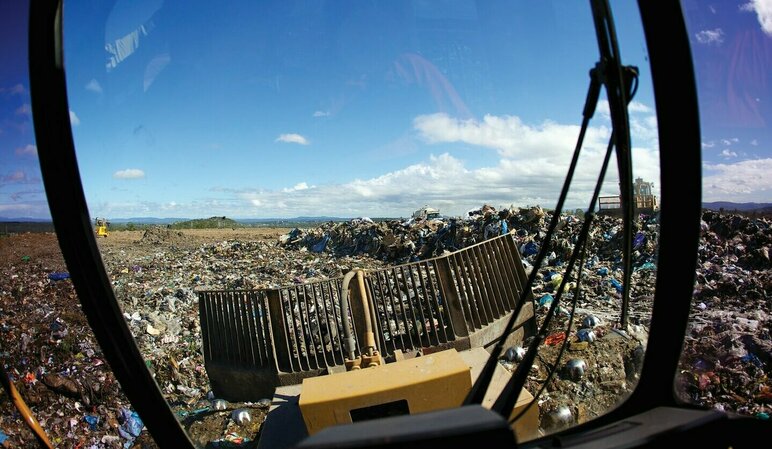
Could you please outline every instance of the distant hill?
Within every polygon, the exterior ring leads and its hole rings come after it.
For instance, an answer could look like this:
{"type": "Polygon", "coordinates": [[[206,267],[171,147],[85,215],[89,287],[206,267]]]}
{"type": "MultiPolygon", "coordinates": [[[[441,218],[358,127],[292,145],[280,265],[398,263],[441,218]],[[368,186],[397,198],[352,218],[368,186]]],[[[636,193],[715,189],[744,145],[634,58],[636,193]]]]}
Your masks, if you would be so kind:
{"type": "Polygon", "coordinates": [[[20,217],[0,217],[0,222],[26,223],[52,223],[52,218],[42,218],[20,217]]]}
{"type": "Polygon", "coordinates": [[[169,224],[186,221],[190,221],[190,218],[167,218],[145,217],[133,217],[129,218],[108,218],[108,222],[119,224],[125,223],[142,224],[169,224]]]}
{"type": "Polygon", "coordinates": [[[751,212],[768,213],[772,212],[772,203],[739,203],[719,201],[720,202],[706,202],[702,203],[702,208],[717,211],[722,210],[726,212],[730,212],[737,211],[746,213],[751,212]]]}
{"type": "Polygon", "coordinates": [[[167,225],[172,229],[200,229],[235,228],[244,227],[244,225],[232,219],[222,216],[217,216],[204,219],[196,219],[178,222],[167,225]]]}
{"type": "Polygon", "coordinates": [[[17,233],[32,232],[55,232],[52,221],[48,220],[32,221],[21,221],[24,219],[20,219],[17,221],[0,219],[0,235],[5,235],[17,233]]]}

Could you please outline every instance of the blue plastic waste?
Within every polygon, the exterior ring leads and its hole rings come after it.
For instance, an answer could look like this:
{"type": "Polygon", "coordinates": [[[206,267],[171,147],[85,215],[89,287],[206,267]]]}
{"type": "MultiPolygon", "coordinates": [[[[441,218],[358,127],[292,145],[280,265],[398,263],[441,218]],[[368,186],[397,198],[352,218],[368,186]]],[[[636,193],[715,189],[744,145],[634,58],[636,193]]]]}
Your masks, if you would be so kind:
{"type": "Polygon", "coordinates": [[[615,279],[613,278],[612,277],[609,281],[614,287],[617,291],[617,292],[622,293],[623,289],[623,287],[621,283],[615,279]]]}
{"type": "Polygon", "coordinates": [[[754,354],[748,354],[742,357],[741,356],[741,361],[745,362],[746,363],[750,363],[758,367],[763,367],[763,364],[759,358],[754,354]]]}
{"type": "Polygon", "coordinates": [[[138,414],[134,411],[125,408],[121,410],[121,414],[123,421],[118,430],[120,435],[125,439],[132,440],[139,436],[144,425],[138,414]]]}
{"type": "Polygon", "coordinates": [[[70,277],[69,273],[65,272],[53,272],[48,275],[49,280],[57,281],[67,279],[70,277]]]}
{"type": "Polygon", "coordinates": [[[634,249],[638,249],[640,246],[644,244],[646,239],[644,234],[642,232],[638,232],[640,233],[637,233],[634,239],[633,244],[634,249]]]}
{"type": "Polygon", "coordinates": [[[539,300],[539,306],[543,306],[551,304],[554,299],[552,295],[550,294],[544,294],[539,300]]]}
{"type": "Polygon", "coordinates": [[[635,271],[651,270],[655,270],[656,268],[655,264],[651,262],[645,262],[645,263],[635,269],[635,271]]]}
{"type": "Polygon", "coordinates": [[[534,242],[530,242],[526,243],[523,248],[523,255],[526,256],[532,255],[538,253],[539,249],[538,245],[534,242]]]}
{"type": "Polygon", "coordinates": [[[99,421],[99,416],[87,415],[84,417],[84,421],[88,424],[90,429],[93,430],[97,430],[97,425],[99,421]]]}
{"type": "Polygon", "coordinates": [[[605,276],[609,274],[609,272],[608,268],[604,267],[602,267],[597,270],[597,274],[601,276],[605,276]]]}
{"type": "Polygon", "coordinates": [[[8,438],[7,434],[3,433],[5,432],[0,431],[0,445],[3,445],[8,438]]]}
{"type": "Polygon", "coordinates": [[[324,251],[325,250],[327,245],[330,240],[330,238],[328,235],[324,235],[322,239],[312,247],[312,251],[316,253],[320,253],[324,251]]]}

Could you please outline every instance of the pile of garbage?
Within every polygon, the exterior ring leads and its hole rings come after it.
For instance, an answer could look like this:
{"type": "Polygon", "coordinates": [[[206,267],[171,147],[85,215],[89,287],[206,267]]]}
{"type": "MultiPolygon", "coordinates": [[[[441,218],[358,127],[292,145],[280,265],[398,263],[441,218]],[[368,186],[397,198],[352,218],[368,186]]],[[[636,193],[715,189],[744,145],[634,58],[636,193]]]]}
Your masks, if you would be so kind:
{"type": "MultiPolygon", "coordinates": [[[[49,233],[27,233],[0,239],[0,278],[0,340],[2,344],[2,361],[4,370],[29,407],[55,447],[131,447],[147,432],[140,418],[124,395],[102,353],[82,312],[54,235],[49,233]]],[[[3,390],[0,406],[0,444],[4,447],[36,447],[35,438],[3,390]]]]}
{"type": "MultiPolygon", "coordinates": [[[[159,229],[123,246],[114,238],[98,240],[104,264],[129,327],[159,387],[198,447],[212,445],[248,447],[256,443],[267,403],[223,403],[211,393],[202,355],[196,289],[263,289],[341,276],[354,268],[377,269],[409,261],[423,260],[472,245],[506,232],[515,238],[527,270],[533,270],[540,247],[549,244],[547,260],[538,270],[534,293],[539,324],[555,298],[584,217],[568,214],[559,215],[556,237],[546,243],[545,234],[553,215],[539,207],[497,209],[485,205],[464,217],[376,221],[365,218],[288,231],[275,240],[241,238],[196,244],[182,231],[159,229]]],[[[3,366],[55,444],[61,447],[148,447],[152,442],[114,378],[81,311],[53,234],[21,234],[0,240],[0,326],[3,366]]],[[[580,296],[572,289],[564,293],[562,303],[528,381],[528,389],[534,393],[544,388],[538,402],[544,430],[550,431],[603,414],[634,390],[646,343],[656,276],[656,253],[659,224],[656,216],[641,216],[635,225],[630,326],[623,330],[618,327],[622,291],[621,220],[611,217],[596,217],[582,271],[580,296]],[[556,356],[564,342],[567,348],[560,362],[556,356]]],[[[704,212],[691,324],[683,352],[678,390],[684,399],[700,405],[768,418],[772,401],[770,330],[770,247],[772,243],[772,224],[766,219],[704,212]]],[[[21,447],[34,439],[9,401],[1,402],[0,442],[21,447]]],[[[523,348],[511,348],[500,363],[514,370],[523,348]]]]}
{"type": "Polygon", "coordinates": [[[772,220],[706,212],[702,216],[702,240],[699,248],[697,274],[690,325],[681,360],[682,369],[678,390],[683,400],[722,410],[727,410],[768,420],[772,409],[772,303],[772,263],[769,256],[772,251],[772,220]]]}
{"type": "Polygon", "coordinates": [[[160,245],[177,244],[186,241],[187,239],[186,235],[179,231],[170,229],[170,228],[162,226],[153,226],[147,228],[143,233],[142,237],[138,243],[145,245],[160,245]]]}
{"type": "MultiPolygon", "coordinates": [[[[296,228],[279,238],[279,245],[286,249],[303,250],[319,254],[324,253],[336,256],[367,256],[393,265],[422,260],[443,255],[509,232],[516,233],[522,257],[534,259],[543,244],[552,215],[538,206],[523,209],[512,207],[498,211],[489,205],[468,212],[466,217],[374,221],[366,216],[345,222],[330,222],[311,230],[296,228]]],[[[588,254],[595,254],[599,258],[620,258],[618,253],[621,246],[621,224],[618,219],[607,216],[596,216],[588,250],[588,254]]],[[[559,266],[569,260],[584,217],[571,214],[564,214],[559,217],[556,227],[556,234],[550,244],[549,264],[559,266]]],[[[656,241],[657,216],[642,216],[634,242],[636,263],[640,265],[653,261],[656,241]]]]}

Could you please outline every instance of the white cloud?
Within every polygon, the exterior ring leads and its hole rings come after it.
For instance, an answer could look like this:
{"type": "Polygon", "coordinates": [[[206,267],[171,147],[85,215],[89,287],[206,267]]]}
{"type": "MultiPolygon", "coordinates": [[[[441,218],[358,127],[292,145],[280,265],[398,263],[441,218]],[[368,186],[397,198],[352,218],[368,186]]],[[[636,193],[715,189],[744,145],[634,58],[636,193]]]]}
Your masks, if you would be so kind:
{"type": "Polygon", "coordinates": [[[313,117],[317,118],[322,117],[326,117],[330,116],[330,112],[328,111],[324,111],[318,110],[313,113],[313,117]]]}
{"type": "Polygon", "coordinates": [[[113,174],[113,178],[118,179],[140,179],[145,177],[144,171],[140,169],[134,169],[131,168],[117,171],[113,174]]]}
{"type": "Polygon", "coordinates": [[[772,158],[747,160],[729,164],[713,164],[707,163],[703,164],[703,201],[765,202],[769,202],[772,197],[772,177],[768,176],[772,169],[772,158]]]}
{"type": "MultiPolygon", "coordinates": [[[[564,125],[549,121],[537,126],[525,125],[518,116],[500,116],[486,115],[481,122],[474,119],[462,120],[451,117],[444,113],[418,116],[413,121],[414,127],[425,141],[432,144],[458,142],[495,149],[501,157],[510,158],[537,155],[543,158],[550,158],[565,154],[566,149],[570,150],[574,148],[579,132],[579,125],[564,125]]],[[[590,128],[586,131],[585,146],[596,149],[605,148],[610,132],[606,127],[590,128]]]]}
{"type": "Polygon", "coordinates": [[[737,153],[728,149],[724,149],[721,153],[721,156],[727,159],[734,158],[738,157],[737,156],[737,153]]]}
{"type": "Polygon", "coordinates": [[[628,110],[631,112],[640,113],[652,113],[652,109],[648,106],[642,103],[636,101],[632,101],[628,106],[628,110]]]}
{"type": "Polygon", "coordinates": [[[292,143],[296,143],[302,145],[309,145],[310,142],[304,137],[301,135],[293,133],[287,134],[282,134],[274,140],[277,142],[292,143]]]}
{"type": "Polygon", "coordinates": [[[92,79],[85,85],[85,89],[92,92],[96,93],[101,94],[103,91],[102,87],[96,79],[92,79]]]}
{"type": "Polygon", "coordinates": [[[715,146],[715,142],[711,141],[707,141],[709,142],[702,142],[702,148],[712,148],[715,146]]]}
{"type": "Polygon", "coordinates": [[[754,139],[749,142],[750,144],[750,145],[754,146],[758,146],[758,140],[756,139],[754,139]]]}
{"type": "MultiPolygon", "coordinates": [[[[291,217],[305,215],[407,217],[420,206],[429,204],[440,209],[442,214],[461,215],[486,203],[498,207],[538,205],[554,208],[569,165],[579,131],[579,126],[547,122],[537,125],[526,124],[516,116],[487,116],[481,120],[460,120],[442,113],[415,117],[414,128],[419,137],[436,148],[435,154],[410,165],[370,177],[344,180],[335,184],[314,185],[309,181],[298,182],[291,187],[273,189],[255,188],[237,189],[213,188],[209,191],[218,198],[181,203],[177,209],[178,213],[187,216],[211,216],[213,212],[231,217],[291,217]],[[448,143],[457,149],[460,143],[470,147],[455,154],[449,153],[448,143]],[[474,163],[467,163],[460,155],[469,154],[474,163]],[[480,152],[486,152],[485,157],[478,157],[480,152]]],[[[566,209],[583,208],[588,205],[607,146],[610,130],[603,126],[589,128],[573,182],[566,201],[566,209]]],[[[656,145],[639,137],[633,151],[634,175],[654,183],[656,192],[659,185],[659,155],[656,145]]],[[[602,195],[618,195],[616,164],[611,162],[602,195]]],[[[640,115],[640,128],[657,125],[654,116],[640,115]]],[[[114,216],[129,216],[150,205],[137,203],[131,210],[114,216]]],[[[645,133],[652,134],[652,129],[644,129],[645,133]]],[[[161,203],[152,207],[160,209],[161,203]]]]}
{"type": "Polygon", "coordinates": [[[80,120],[78,116],[76,115],[74,111],[70,110],[69,112],[70,120],[72,126],[77,126],[80,124],[80,120]]]}
{"type": "Polygon", "coordinates": [[[724,39],[724,33],[721,28],[717,28],[712,30],[703,30],[695,34],[696,38],[699,43],[708,45],[713,44],[721,44],[724,39]]]}
{"type": "Polygon", "coordinates": [[[723,145],[729,146],[735,143],[738,143],[740,139],[736,138],[731,138],[729,139],[722,139],[721,141],[723,145]]]}
{"type": "Polygon", "coordinates": [[[772,36],[772,0],[750,0],[749,2],[740,6],[741,11],[755,12],[762,29],[767,35],[772,36]]]}
{"type": "Polygon", "coordinates": [[[297,191],[306,190],[314,187],[309,187],[307,183],[305,182],[301,182],[290,188],[285,188],[281,190],[284,192],[290,192],[297,191]]]}
{"type": "Polygon", "coordinates": [[[15,154],[18,156],[36,156],[37,154],[37,149],[36,145],[28,144],[27,146],[21,147],[15,149],[15,154]]]}
{"type": "MultiPolygon", "coordinates": [[[[390,216],[407,216],[416,208],[428,203],[440,208],[446,214],[457,215],[486,203],[502,206],[517,205],[522,206],[538,204],[551,208],[556,203],[578,135],[579,126],[547,122],[534,127],[513,116],[487,116],[480,120],[458,120],[443,113],[415,117],[414,128],[422,139],[439,147],[441,152],[421,162],[371,178],[353,180],[339,184],[312,186],[305,182],[298,183],[294,187],[277,190],[242,190],[229,192],[242,200],[242,207],[260,207],[253,213],[293,216],[308,214],[347,216],[374,214],[390,216]],[[498,161],[483,167],[471,168],[461,159],[442,150],[442,144],[461,143],[498,155],[498,161]]],[[[594,187],[610,133],[609,129],[601,126],[589,129],[566,206],[570,208],[586,207],[594,187]]],[[[656,147],[637,146],[633,149],[634,173],[659,186],[659,156],[656,147]]],[[[612,163],[606,177],[604,196],[617,194],[616,164],[612,163]]],[[[640,128],[656,126],[656,120],[651,116],[640,120],[640,128]]],[[[652,130],[647,128],[645,133],[652,134],[652,130]]]]}

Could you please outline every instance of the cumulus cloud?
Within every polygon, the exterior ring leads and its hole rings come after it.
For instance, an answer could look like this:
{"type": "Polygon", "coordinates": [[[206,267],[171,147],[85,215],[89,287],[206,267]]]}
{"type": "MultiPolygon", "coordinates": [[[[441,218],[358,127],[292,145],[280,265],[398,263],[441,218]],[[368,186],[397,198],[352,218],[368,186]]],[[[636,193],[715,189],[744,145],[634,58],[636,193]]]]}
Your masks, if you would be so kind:
{"type": "Polygon", "coordinates": [[[728,149],[724,149],[721,153],[721,156],[727,159],[734,158],[738,157],[737,156],[737,153],[728,149]]]}
{"type": "Polygon", "coordinates": [[[762,29],[767,35],[772,36],[772,0],[752,0],[747,3],[740,6],[741,11],[755,12],[760,25],[762,29]]]}
{"type": "Polygon", "coordinates": [[[715,164],[707,163],[703,164],[703,201],[761,202],[769,202],[769,198],[772,198],[772,178],[768,175],[772,170],[772,158],[747,160],[729,164],[715,164]]]}
{"type": "Polygon", "coordinates": [[[113,178],[118,179],[140,179],[145,177],[145,174],[143,170],[139,169],[131,168],[126,169],[117,171],[113,174],[113,178]]]}
{"type": "Polygon", "coordinates": [[[285,192],[290,192],[297,191],[306,190],[310,188],[306,182],[300,182],[291,188],[287,188],[281,189],[285,192]]]}
{"type": "Polygon", "coordinates": [[[15,154],[18,156],[36,156],[37,154],[37,149],[36,145],[30,144],[27,145],[22,147],[20,147],[15,149],[15,154]]]}
{"type": "Polygon", "coordinates": [[[85,86],[85,89],[92,92],[99,94],[100,94],[104,91],[103,90],[99,82],[95,79],[91,79],[85,86]]]}
{"type": "MultiPolygon", "coordinates": [[[[243,207],[253,207],[253,213],[292,216],[308,214],[351,216],[374,214],[389,216],[407,216],[416,208],[428,203],[440,208],[442,212],[451,215],[459,215],[484,203],[493,204],[497,207],[536,205],[551,207],[556,203],[580,128],[548,121],[538,125],[531,125],[514,116],[486,116],[481,120],[463,120],[441,113],[416,117],[413,124],[419,138],[438,148],[439,152],[420,162],[376,176],[351,180],[343,183],[314,186],[304,182],[279,190],[249,189],[227,192],[241,199],[243,207]],[[497,157],[482,167],[471,167],[462,159],[444,150],[444,145],[464,143],[474,150],[487,152],[497,157]]],[[[608,127],[601,126],[588,129],[584,148],[566,205],[570,208],[587,207],[598,175],[610,133],[608,127]]],[[[633,149],[634,175],[659,185],[659,155],[656,146],[638,146],[633,149]]],[[[612,164],[606,178],[604,194],[618,195],[616,164],[612,164]]],[[[656,119],[641,120],[640,125],[649,134],[656,134],[656,119]]],[[[651,110],[639,106],[640,111],[651,110]]]]}
{"type": "MultiPolygon", "coordinates": [[[[524,124],[518,116],[499,116],[487,115],[480,121],[473,119],[462,120],[451,117],[444,113],[417,116],[412,123],[423,140],[431,144],[459,142],[494,149],[503,157],[510,158],[537,155],[548,158],[563,155],[574,147],[580,129],[578,125],[564,125],[549,121],[535,126],[524,124]]],[[[588,128],[584,144],[592,149],[605,148],[611,130],[604,127],[588,128]]]]}
{"type": "Polygon", "coordinates": [[[653,113],[652,109],[648,106],[642,103],[636,101],[632,101],[628,106],[628,110],[631,112],[640,113],[653,113]]]}
{"type": "Polygon", "coordinates": [[[313,117],[317,118],[322,117],[326,117],[330,116],[330,112],[328,111],[324,111],[318,110],[313,113],[313,117]]]}
{"type": "Polygon", "coordinates": [[[287,134],[282,134],[274,140],[277,142],[292,143],[303,145],[309,145],[310,142],[303,136],[295,133],[291,133],[287,134]]]}
{"type": "Polygon", "coordinates": [[[702,148],[712,148],[715,146],[715,142],[711,141],[707,141],[709,142],[702,142],[702,148]]]}
{"type": "Polygon", "coordinates": [[[717,45],[723,43],[724,37],[724,33],[721,28],[717,28],[712,30],[703,30],[695,34],[695,36],[698,42],[706,45],[715,44],[717,45]]]}
{"type": "Polygon", "coordinates": [[[80,120],[78,116],[76,115],[74,111],[70,110],[69,112],[70,120],[72,126],[77,126],[80,124],[80,120]]]}
{"type": "MultiPolygon", "coordinates": [[[[309,180],[274,189],[256,188],[212,188],[209,193],[219,198],[178,205],[179,212],[192,216],[210,216],[215,209],[220,214],[236,217],[291,217],[304,215],[408,217],[417,207],[427,204],[440,208],[442,214],[461,215],[486,203],[498,207],[538,205],[554,208],[567,171],[579,131],[579,126],[549,122],[529,124],[514,116],[487,116],[480,120],[461,120],[445,114],[434,114],[416,117],[413,123],[417,137],[431,145],[434,153],[406,166],[371,176],[345,180],[335,183],[316,185],[309,180]],[[460,143],[469,148],[453,155],[448,148],[458,149],[460,143]],[[474,155],[469,163],[460,155],[474,155]]],[[[588,129],[586,141],[566,203],[566,209],[584,208],[588,205],[607,146],[610,131],[605,125],[588,129]]],[[[633,147],[634,175],[655,184],[655,194],[659,184],[659,155],[657,147],[639,138],[641,144],[633,147]]],[[[602,195],[618,195],[616,164],[612,163],[607,174],[602,195]]],[[[641,127],[655,126],[657,122],[641,118],[641,127]]],[[[139,202],[133,210],[139,214],[139,202]]]]}
{"type": "Polygon", "coordinates": [[[728,146],[739,142],[739,139],[737,138],[732,138],[728,139],[722,139],[721,141],[724,145],[728,146]]]}

